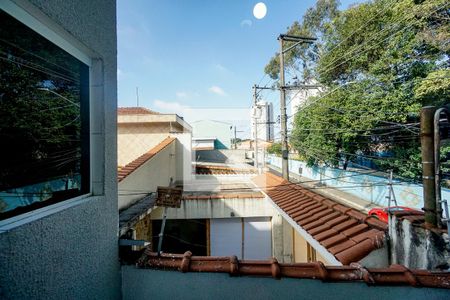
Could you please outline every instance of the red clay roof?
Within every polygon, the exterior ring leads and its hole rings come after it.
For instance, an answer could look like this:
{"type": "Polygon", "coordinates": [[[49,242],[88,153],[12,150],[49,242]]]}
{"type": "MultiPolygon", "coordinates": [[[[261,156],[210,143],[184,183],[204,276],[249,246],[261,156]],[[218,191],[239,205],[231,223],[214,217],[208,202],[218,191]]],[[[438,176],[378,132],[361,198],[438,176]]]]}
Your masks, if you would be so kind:
{"type": "Polygon", "coordinates": [[[148,115],[149,114],[159,114],[159,113],[143,107],[119,107],[117,111],[119,115],[129,115],[144,114],[148,115]]]}
{"type": "Polygon", "coordinates": [[[347,207],[304,188],[296,184],[291,183],[278,176],[269,173],[265,173],[253,179],[254,182],[265,191],[275,204],[317,241],[339,260],[342,264],[347,265],[353,262],[358,262],[374,250],[382,247],[386,229],[387,231],[387,224],[354,209],[347,207]]]}
{"type": "Polygon", "coordinates": [[[370,285],[407,285],[417,287],[450,288],[450,273],[446,272],[432,272],[424,270],[411,270],[401,265],[392,265],[388,268],[366,268],[359,264],[354,263],[349,266],[335,267],[337,266],[324,266],[322,262],[304,263],[278,263],[276,259],[265,261],[252,261],[238,260],[236,256],[224,257],[193,256],[189,251],[183,254],[159,254],[151,252],[148,247],[137,261],[137,267],[171,270],[178,270],[182,272],[204,272],[227,273],[236,276],[240,275],[261,276],[271,276],[276,279],[283,277],[306,279],[318,279],[329,282],[350,282],[354,281],[365,282],[370,285]]]}
{"type": "Polygon", "coordinates": [[[126,177],[133,172],[151,158],[170,144],[175,140],[175,138],[169,137],[165,139],[157,145],[150,150],[133,161],[122,168],[119,168],[118,173],[118,182],[120,182],[126,177]]]}
{"type": "Polygon", "coordinates": [[[225,175],[246,174],[254,174],[256,170],[250,169],[245,169],[228,167],[224,166],[204,165],[197,165],[196,164],[195,169],[196,174],[203,175],[225,175]]]}
{"type": "Polygon", "coordinates": [[[259,192],[247,192],[245,193],[214,193],[207,195],[196,194],[190,195],[183,195],[183,200],[205,200],[226,199],[262,199],[266,197],[261,193],[259,192]]]}

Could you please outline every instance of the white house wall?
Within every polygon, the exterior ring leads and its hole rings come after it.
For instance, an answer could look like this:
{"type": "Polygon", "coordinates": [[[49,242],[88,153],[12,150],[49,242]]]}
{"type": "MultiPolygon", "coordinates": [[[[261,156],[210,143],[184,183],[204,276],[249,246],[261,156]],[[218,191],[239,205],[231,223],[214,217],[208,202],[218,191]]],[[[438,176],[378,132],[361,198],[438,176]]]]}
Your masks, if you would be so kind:
{"type": "Polygon", "coordinates": [[[118,124],[118,166],[124,166],[150,150],[170,135],[170,127],[168,123],[132,123],[128,124],[118,124]]]}

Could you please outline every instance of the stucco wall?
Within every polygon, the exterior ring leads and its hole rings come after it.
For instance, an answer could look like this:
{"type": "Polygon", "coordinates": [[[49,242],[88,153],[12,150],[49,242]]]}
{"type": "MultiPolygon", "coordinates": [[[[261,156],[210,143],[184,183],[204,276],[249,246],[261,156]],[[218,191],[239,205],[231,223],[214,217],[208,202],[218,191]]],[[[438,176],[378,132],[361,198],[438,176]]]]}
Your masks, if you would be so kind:
{"type": "Polygon", "coordinates": [[[180,158],[182,154],[176,152],[176,141],[174,141],[126,177],[119,183],[119,211],[131,205],[131,204],[144,197],[146,194],[138,194],[142,191],[156,192],[158,186],[169,186],[171,177],[174,181],[176,178],[176,160],[180,158]]]}
{"type": "Polygon", "coordinates": [[[75,1],[63,0],[39,0],[23,1],[17,0],[16,3],[23,7],[39,20],[69,34],[99,56],[101,67],[98,76],[92,81],[97,98],[91,100],[98,104],[93,107],[92,115],[97,121],[92,129],[93,156],[100,165],[93,172],[93,191],[97,196],[74,202],[69,206],[53,213],[49,212],[50,207],[40,211],[48,211],[44,217],[31,213],[32,217],[23,218],[20,222],[11,226],[0,234],[0,299],[120,299],[120,270],[118,262],[117,230],[118,224],[116,170],[116,108],[117,104],[116,65],[116,2],[109,0],[79,0],[75,1]]]}
{"type": "Polygon", "coordinates": [[[118,166],[124,166],[148,151],[170,135],[169,132],[170,128],[168,123],[132,123],[128,124],[118,124],[118,166]]]}
{"type": "Polygon", "coordinates": [[[257,277],[233,276],[221,273],[183,273],[176,271],[161,271],[146,269],[138,269],[133,266],[122,266],[124,300],[133,299],[256,299],[346,299],[424,299],[431,300],[448,298],[448,290],[444,289],[385,286],[372,286],[359,282],[346,282],[336,283],[324,282],[320,280],[285,278],[278,280],[266,277],[257,277]]]}
{"type": "MultiPolygon", "coordinates": [[[[230,218],[232,212],[235,217],[256,217],[273,216],[276,212],[266,200],[261,198],[249,199],[236,198],[234,199],[219,199],[207,200],[203,199],[199,200],[183,200],[180,208],[168,208],[167,213],[167,219],[190,219],[213,218],[230,218]]],[[[163,209],[159,207],[153,210],[151,214],[152,219],[162,219],[163,209]]]]}
{"type": "Polygon", "coordinates": [[[219,121],[207,120],[201,120],[190,123],[193,129],[193,135],[195,138],[214,137],[217,139],[215,145],[217,149],[230,149],[231,145],[231,141],[232,133],[230,128],[231,124],[219,121]]]}

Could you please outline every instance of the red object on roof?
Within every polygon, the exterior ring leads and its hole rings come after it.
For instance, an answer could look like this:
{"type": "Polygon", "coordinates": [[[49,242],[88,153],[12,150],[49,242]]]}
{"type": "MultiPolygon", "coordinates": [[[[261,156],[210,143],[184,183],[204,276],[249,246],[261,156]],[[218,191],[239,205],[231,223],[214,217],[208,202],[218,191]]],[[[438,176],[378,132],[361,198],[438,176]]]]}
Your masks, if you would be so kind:
{"type": "Polygon", "coordinates": [[[327,251],[335,256],[338,261],[345,265],[359,261],[365,257],[371,252],[383,246],[384,239],[387,228],[387,224],[354,209],[340,204],[332,200],[315,193],[294,183],[289,182],[278,176],[269,173],[265,173],[253,179],[256,184],[265,191],[275,204],[310,235],[314,239],[320,243],[327,251]]]}
{"type": "Polygon", "coordinates": [[[368,213],[369,216],[373,216],[382,221],[386,223],[388,223],[388,210],[392,213],[397,212],[410,212],[415,211],[419,213],[419,214],[423,214],[424,213],[415,209],[403,206],[393,206],[389,208],[388,207],[382,208],[375,208],[371,209],[368,213]]]}
{"type": "Polygon", "coordinates": [[[176,138],[168,137],[165,139],[157,145],[150,150],[133,161],[122,168],[121,167],[118,171],[118,182],[120,182],[126,177],[133,172],[142,165],[155,155],[162,150],[167,146],[173,142],[176,138]]]}
{"type": "Polygon", "coordinates": [[[119,107],[117,111],[118,115],[133,115],[142,114],[146,115],[151,114],[159,114],[159,113],[143,107],[119,107]]]}

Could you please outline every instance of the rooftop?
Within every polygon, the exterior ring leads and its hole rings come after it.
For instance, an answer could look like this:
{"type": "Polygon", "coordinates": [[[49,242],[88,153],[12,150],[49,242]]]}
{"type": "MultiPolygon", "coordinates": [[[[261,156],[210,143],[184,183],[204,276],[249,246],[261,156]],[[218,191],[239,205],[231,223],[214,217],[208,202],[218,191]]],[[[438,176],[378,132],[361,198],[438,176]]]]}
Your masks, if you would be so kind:
{"type": "Polygon", "coordinates": [[[251,168],[239,168],[226,166],[214,165],[196,164],[195,166],[195,170],[196,174],[203,175],[227,175],[248,174],[255,174],[255,170],[251,168]]]}
{"type": "Polygon", "coordinates": [[[365,257],[371,252],[383,246],[387,224],[384,223],[357,210],[347,207],[304,188],[296,184],[291,183],[278,176],[269,173],[265,173],[253,179],[257,186],[264,190],[280,211],[284,213],[288,218],[302,229],[310,237],[316,241],[330,253],[340,262],[345,265],[359,261],[365,257]]]}
{"type": "Polygon", "coordinates": [[[121,115],[126,115],[151,114],[159,114],[159,113],[143,107],[119,107],[117,111],[118,114],[121,115]]]}

